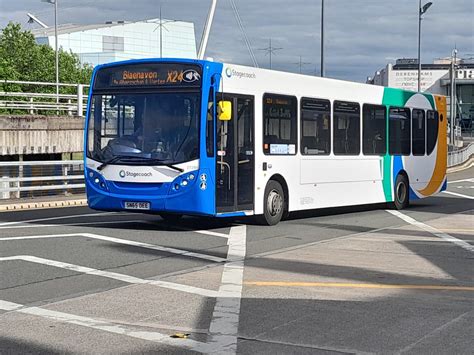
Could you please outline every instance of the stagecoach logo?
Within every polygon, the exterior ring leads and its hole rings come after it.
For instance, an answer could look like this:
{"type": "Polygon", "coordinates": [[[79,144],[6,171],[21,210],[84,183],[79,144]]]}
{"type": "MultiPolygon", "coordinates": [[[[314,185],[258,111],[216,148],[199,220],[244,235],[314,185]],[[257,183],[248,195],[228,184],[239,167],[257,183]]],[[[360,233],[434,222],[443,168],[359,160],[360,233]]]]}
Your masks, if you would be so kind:
{"type": "Polygon", "coordinates": [[[238,71],[229,67],[227,69],[226,67],[225,73],[228,78],[236,77],[240,79],[244,78],[251,79],[256,79],[256,74],[254,73],[250,73],[246,72],[238,71]]]}
{"type": "Polygon", "coordinates": [[[200,80],[201,78],[200,74],[196,71],[191,69],[186,71],[183,74],[183,81],[187,82],[188,83],[192,83],[200,80]]]}
{"type": "Polygon", "coordinates": [[[135,178],[140,177],[151,177],[153,174],[150,172],[145,173],[143,172],[133,172],[121,170],[118,175],[122,178],[129,177],[135,178]]]}

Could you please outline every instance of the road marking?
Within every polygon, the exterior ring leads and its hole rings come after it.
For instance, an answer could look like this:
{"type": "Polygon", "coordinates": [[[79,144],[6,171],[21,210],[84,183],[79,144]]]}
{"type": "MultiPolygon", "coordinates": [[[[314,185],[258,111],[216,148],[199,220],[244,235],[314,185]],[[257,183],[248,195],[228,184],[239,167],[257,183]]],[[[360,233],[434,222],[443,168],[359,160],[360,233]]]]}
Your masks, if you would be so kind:
{"type": "Polygon", "coordinates": [[[140,331],[128,328],[121,324],[119,325],[101,320],[46,309],[37,307],[26,307],[22,305],[6,301],[0,300],[0,310],[11,311],[40,317],[59,322],[77,325],[89,328],[139,339],[177,347],[207,353],[213,351],[207,344],[190,339],[172,339],[169,335],[160,333],[140,330],[140,331]]]}
{"type": "MultiPolygon", "coordinates": [[[[45,221],[57,220],[75,218],[86,217],[105,216],[110,215],[117,214],[117,212],[107,212],[103,213],[97,213],[89,214],[75,215],[61,216],[45,218],[28,220],[21,221],[9,222],[0,223],[0,226],[12,225],[28,223],[44,222],[45,221]]],[[[129,214],[131,213],[126,213],[129,214]]]]}
{"type": "Polygon", "coordinates": [[[474,229],[447,229],[443,228],[443,232],[447,232],[462,233],[474,233],[474,229]]]}
{"type": "MultiPolygon", "coordinates": [[[[186,231],[212,236],[220,237],[228,239],[229,235],[222,233],[215,232],[206,230],[193,230],[195,229],[180,226],[169,224],[169,226],[179,230],[186,231]]],[[[152,221],[142,221],[147,224],[156,226],[156,223],[152,221]]]]}
{"type": "Polygon", "coordinates": [[[417,227],[444,240],[455,244],[468,251],[474,252],[474,246],[464,241],[454,237],[439,230],[424,223],[418,221],[398,211],[392,210],[386,210],[386,211],[408,223],[417,227]]]}
{"type": "Polygon", "coordinates": [[[313,282],[290,282],[268,281],[248,281],[243,283],[245,285],[267,287],[310,287],[333,288],[352,288],[375,289],[403,289],[426,290],[439,290],[462,291],[469,291],[474,292],[474,286],[460,286],[438,285],[406,285],[384,284],[372,284],[350,283],[313,282]]]}
{"type": "Polygon", "coordinates": [[[230,260],[225,264],[219,289],[209,329],[209,344],[216,348],[218,353],[236,354],[237,348],[237,342],[240,313],[244,267],[244,261],[246,253],[246,226],[236,226],[231,228],[228,242],[229,246],[227,259],[230,260]]]}
{"type": "Polygon", "coordinates": [[[398,351],[398,354],[402,354],[407,352],[411,350],[417,345],[422,342],[431,337],[436,336],[442,337],[442,331],[454,324],[458,322],[470,314],[473,311],[468,311],[449,321],[437,328],[427,334],[411,344],[402,349],[398,351]]]}
{"type": "Polygon", "coordinates": [[[455,196],[464,198],[469,199],[474,199],[474,197],[472,196],[465,195],[461,194],[448,191],[443,191],[443,193],[453,195],[455,196]]]}
{"type": "Polygon", "coordinates": [[[0,238],[0,242],[5,241],[27,240],[46,239],[57,238],[76,237],[80,236],[88,238],[111,242],[114,243],[132,246],[149,249],[188,257],[192,257],[211,261],[216,262],[222,262],[226,261],[226,259],[214,256],[173,248],[154,245],[146,243],[116,238],[94,234],[88,233],[75,233],[71,234],[46,235],[34,236],[12,237],[0,238]]]}
{"type": "Polygon", "coordinates": [[[17,255],[19,256],[4,257],[0,257],[0,261],[5,261],[20,260],[45,265],[59,268],[85,274],[113,279],[132,284],[144,284],[151,285],[174,290],[199,295],[206,297],[217,297],[217,291],[210,290],[174,283],[158,280],[148,280],[135,277],[118,273],[105,271],[68,263],[26,255],[17,255]]]}
{"type": "Polygon", "coordinates": [[[464,182],[473,182],[474,184],[474,179],[461,179],[463,180],[449,181],[448,180],[448,184],[452,184],[464,182]]]}
{"type": "Polygon", "coordinates": [[[108,221],[86,222],[72,223],[62,224],[48,224],[32,225],[20,226],[16,225],[9,227],[11,226],[6,226],[0,227],[0,230],[7,229],[17,229],[38,228],[57,227],[72,226],[76,226],[99,225],[116,224],[133,223],[139,223],[144,221],[142,220],[128,220],[124,221],[108,221]]]}

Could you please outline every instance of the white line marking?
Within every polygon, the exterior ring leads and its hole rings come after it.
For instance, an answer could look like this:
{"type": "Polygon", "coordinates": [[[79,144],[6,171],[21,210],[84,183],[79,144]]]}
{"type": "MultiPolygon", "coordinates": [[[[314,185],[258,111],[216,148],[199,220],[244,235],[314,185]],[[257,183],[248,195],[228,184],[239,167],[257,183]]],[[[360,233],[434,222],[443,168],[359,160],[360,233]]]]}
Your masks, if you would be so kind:
{"type": "Polygon", "coordinates": [[[210,343],[216,348],[218,353],[224,353],[235,354],[237,350],[237,341],[240,311],[242,291],[242,286],[244,270],[244,261],[246,253],[246,226],[237,226],[231,228],[228,242],[229,246],[228,253],[228,260],[230,261],[225,264],[222,276],[221,283],[215,305],[209,330],[210,334],[210,343]]]}
{"type": "Polygon", "coordinates": [[[443,191],[443,193],[453,195],[459,197],[470,199],[474,199],[474,197],[472,196],[465,195],[461,194],[448,191],[443,191]]]}
{"type": "Polygon", "coordinates": [[[209,297],[217,297],[217,291],[210,290],[179,284],[157,280],[148,280],[118,273],[105,271],[68,263],[26,255],[17,255],[19,256],[4,257],[0,257],[0,261],[5,261],[20,260],[45,265],[59,268],[85,274],[113,279],[132,284],[146,284],[183,292],[209,297]]]}
{"type": "Polygon", "coordinates": [[[435,336],[442,336],[440,333],[445,329],[458,322],[464,318],[471,313],[473,312],[471,311],[472,312],[467,312],[462,314],[430,332],[419,339],[413,343],[400,350],[399,350],[398,354],[402,354],[411,350],[417,345],[423,341],[427,339],[431,338],[435,336]]]}
{"type": "MultiPolygon", "coordinates": [[[[179,230],[193,232],[205,235],[220,237],[228,239],[229,235],[222,233],[215,232],[206,230],[195,230],[191,228],[189,228],[173,225],[169,225],[172,227],[179,230]]],[[[156,223],[152,221],[144,221],[142,222],[148,224],[156,227],[156,223]]]]}
{"type": "MultiPolygon", "coordinates": [[[[56,220],[67,219],[85,217],[106,216],[110,215],[117,214],[117,212],[107,212],[103,213],[85,214],[79,215],[75,215],[61,216],[45,218],[29,220],[10,222],[8,222],[0,223],[0,226],[13,225],[20,224],[33,223],[47,221],[56,220]]],[[[126,213],[129,214],[131,213],[126,213]]]]}
{"type": "Polygon", "coordinates": [[[474,179],[470,178],[472,179],[465,179],[453,181],[448,181],[448,184],[452,184],[464,182],[473,182],[474,184],[474,179]]]}
{"type": "Polygon", "coordinates": [[[16,229],[35,228],[58,227],[71,226],[75,226],[98,225],[116,224],[133,223],[140,223],[144,221],[142,220],[128,220],[124,221],[107,221],[99,222],[101,221],[93,222],[82,222],[78,223],[56,224],[45,224],[35,225],[17,226],[13,226],[9,227],[9,226],[0,227],[0,230],[5,229],[16,229]]]}
{"type": "Polygon", "coordinates": [[[433,227],[418,221],[398,211],[392,210],[388,210],[386,211],[408,223],[428,232],[446,241],[453,243],[470,252],[474,252],[474,246],[464,241],[449,235],[433,227]]]}
{"type": "Polygon", "coordinates": [[[119,244],[128,245],[164,252],[188,257],[192,257],[201,259],[208,260],[215,262],[222,262],[226,261],[226,259],[214,256],[192,252],[184,250],[174,248],[159,246],[154,245],[146,243],[128,240],[116,238],[88,233],[76,233],[72,234],[47,235],[35,236],[12,237],[4,238],[0,238],[0,242],[5,241],[25,240],[44,239],[56,238],[75,237],[80,236],[100,240],[106,241],[119,244]]]}
{"type": "Polygon", "coordinates": [[[26,307],[22,305],[6,301],[0,300],[0,310],[13,311],[20,313],[36,316],[59,322],[67,323],[103,331],[116,334],[123,335],[139,339],[187,349],[197,351],[204,353],[208,353],[213,350],[207,344],[189,339],[174,339],[165,334],[147,331],[138,331],[119,325],[96,319],[36,307],[26,307]]]}

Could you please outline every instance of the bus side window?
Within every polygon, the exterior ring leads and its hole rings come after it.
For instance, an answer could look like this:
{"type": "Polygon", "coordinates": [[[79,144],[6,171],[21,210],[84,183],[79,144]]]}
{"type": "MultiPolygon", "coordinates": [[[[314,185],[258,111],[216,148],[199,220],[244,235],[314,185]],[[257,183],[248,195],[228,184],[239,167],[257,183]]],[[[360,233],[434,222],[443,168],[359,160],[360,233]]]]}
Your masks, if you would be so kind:
{"type": "Polygon", "coordinates": [[[363,151],[364,155],[386,155],[386,107],[384,106],[364,104],[363,109],[363,151]]]}
{"type": "Polygon", "coordinates": [[[330,129],[331,105],[329,100],[302,98],[301,101],[301,155],[329,155],[331,150],[330,133],[330,129]]]}
{"type": "Polygon", "coordinates": [[[333,105],[334,117],[334,144],[334,155],[360,155],[360,104],[352,102],[335,101],[333,105]]]}
{"type": "Polygon", "coordinates": [[[214,157],[214,118],[215,114],[214,97],[214,91],[212,87],[209,92],[208,107],[206,122],[206,151],[208,157],[214,157]]]}
{"type": "Polygon", "coordinates": [[[439,115],[437,111],[429,110],[427,113],[427,152],[426,150],[427,155],[430,155],[433,151],[436,145],[438,136],[438,128],[439,122],[438,124],[439,115]]]}
{"type": "Polygon", "coordinates": [[[297,98],[293,96],[289,96],[270,94],[263,95],[263,120],[264,126],[263,149],[265,154],[280,155],[296,155],[297,133],[297,98]]]}
{"type": "Polygon", "coordinates": [[[411,113],[409,108],[395,107],[390,107],[389,116],[389,155],[403,155],[405,156],[410,155],[411,149],[411,126],[410,121],[411,113]]]}
{"type": "Polygon", "coordinates": [[[425,153],[425,111],[420,109],[412,109],[412,151],[413,155],[419,156],[423,156],[425,153]]]}

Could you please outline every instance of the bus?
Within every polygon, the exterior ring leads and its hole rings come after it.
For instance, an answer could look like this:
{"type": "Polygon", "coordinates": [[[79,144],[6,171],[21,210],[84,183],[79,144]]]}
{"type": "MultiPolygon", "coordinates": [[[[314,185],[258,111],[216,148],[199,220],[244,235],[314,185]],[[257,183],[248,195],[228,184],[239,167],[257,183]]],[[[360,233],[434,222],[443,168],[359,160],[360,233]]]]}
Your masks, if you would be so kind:
{"type": "Polygon", "coordinates": [[[108,211],[127,211],[158,214],[168,221],[175,221],[184,215],[221,217],[254,216],[264,224],[274,225],[294,211],[368,204],[388,203],[398,210],[407,207],[410,201],[427,197],[446,189],[447,139],[446,97],[371,85],[201,60],[181,59],[144,59],[101,65],[95,68],[91,84],[85,129],[85,175],[88,205],[93,209],[108,211]]]}

